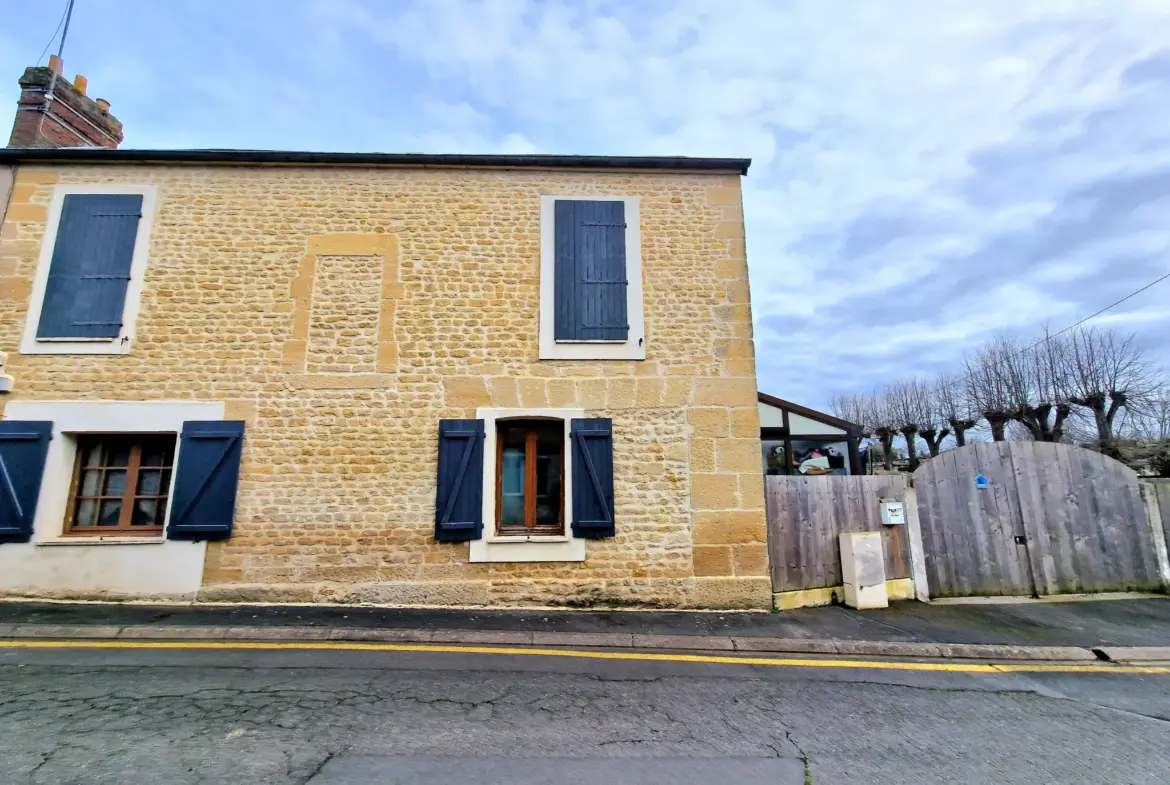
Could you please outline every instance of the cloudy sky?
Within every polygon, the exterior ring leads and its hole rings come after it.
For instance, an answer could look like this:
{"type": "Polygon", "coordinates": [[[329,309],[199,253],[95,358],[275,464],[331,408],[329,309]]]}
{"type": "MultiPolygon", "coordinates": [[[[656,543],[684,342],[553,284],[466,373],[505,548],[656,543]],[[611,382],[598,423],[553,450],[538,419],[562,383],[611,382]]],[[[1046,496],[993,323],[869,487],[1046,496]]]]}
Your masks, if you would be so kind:
{"type": "MultiPolygon", "coordinates": [[[[508,0],[480,2],[449,0],[78,0],[65,52],[67,75],[87,74],[92,95],[107,98],[126,127],[126,146],[509,153],[673,154],[752,157],[745,198],[761,390],[818,407],[834,392],[867,389],[897,374],[932,374],[999,329],[1030,333],[1046,322],[1061,328],[1170,271],[1170,0],[636,0],[508,0]]],[[[0,106],[14,106],[20,70],[34,62],[56,27],[65,0],[45,0],[6,7],[0,42],[0,106]]],[[[1169,280],[1101,317],[1170,361],[1170,284],[1169,280]]]]}

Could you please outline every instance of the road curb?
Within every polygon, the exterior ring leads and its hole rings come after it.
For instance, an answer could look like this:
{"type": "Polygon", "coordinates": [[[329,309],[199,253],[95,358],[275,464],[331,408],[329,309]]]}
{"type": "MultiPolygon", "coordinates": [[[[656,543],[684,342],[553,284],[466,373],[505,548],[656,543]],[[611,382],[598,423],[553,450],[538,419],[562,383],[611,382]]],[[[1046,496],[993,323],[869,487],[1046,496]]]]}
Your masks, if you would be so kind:
{"type": "MultiPolygon", "coordinates": [[[[801,639],[734,636],[699,636],[614,633],[588,633],[525,631],[391,629],[303,626],[91,625],[0,624],[0,638],[21,639],[224,641],[339,642],[383,642],[639,649],[685,651],[709,651],[901,657],[974,660],[1089,661],[1101,659],[1092,648],[1066,646],[1031,646],[889,641],[861,641],[830,639],[801,639]]],[[[1170,647],[1107,647],[1097,650],[1113,661],[1170,661],[1170,647]]]]}

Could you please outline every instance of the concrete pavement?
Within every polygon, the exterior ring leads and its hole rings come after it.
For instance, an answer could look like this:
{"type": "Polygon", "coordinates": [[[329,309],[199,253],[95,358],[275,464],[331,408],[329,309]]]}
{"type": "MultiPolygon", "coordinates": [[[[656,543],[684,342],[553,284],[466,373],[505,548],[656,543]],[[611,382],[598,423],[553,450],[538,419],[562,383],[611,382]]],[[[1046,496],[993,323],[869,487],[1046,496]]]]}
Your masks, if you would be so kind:
{"type": "Polygon", "coordinates": [[[770,614],[740,613],[403,609],[325,606],[175,606],[17,602],[0,602],[0,638],[98,639],[387,641],[481,645],[605,647],[680,650],[798,653],[974,659],[1084,661],[1170,661],[1170,604],[1164,598],[1063,603],[983,605],[929,605],[913,602],[898,603],[886,610],[860,612],[842,607],[816,608],[770,614]]]}
{"type": "Polygon", "coordinates": [[[608,783],[814,783],[820,785],[911,783],[1083,784],[1164,782],[1170,767],[1170,677],[1115,673],[968,673],[846,669],[779,669],[720,663],[546,658],[431,652],[65,649],[0,649],[0,783],[35,785],[257,783],[261,785],[347,785],[410,782],[608,783]]]}

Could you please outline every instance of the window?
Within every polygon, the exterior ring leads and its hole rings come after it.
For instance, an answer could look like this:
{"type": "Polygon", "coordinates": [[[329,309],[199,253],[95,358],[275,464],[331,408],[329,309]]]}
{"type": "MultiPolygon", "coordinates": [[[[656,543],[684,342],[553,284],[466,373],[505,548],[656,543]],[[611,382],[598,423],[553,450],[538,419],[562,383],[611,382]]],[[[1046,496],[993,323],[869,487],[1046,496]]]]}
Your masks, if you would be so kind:
{"type": "Polygon", "coordinates": [[[638,197],[588,197],[544,196],[541,207],[541,298],[539,355],[541,359],[645,359],[639,204],[638,197]]]}
{"type": "Polygon", "coordinates": [[[765,475],[808,475],[812,476],[829,474],[840,475],[850,475],[849,443],[844,441],[833,441],[825,439],[772,439],[764,438],[762,442],[765,475]]]}
{"type": "Polygon", "coordinates": [[[562,421],[516,420],[503,420],[498,422],[496,470],[497,474],[496,520],[498,535],[564,535],[564,427],[562,421]]]}
{"type": "Polygon", "coordinates": [[[66,522],[66,533],[103,535],[112,533],[152,535],[162,534],[167,509],[175,447],[174,435],[83,435],[78,437],[78,447],[70,502],[66,522]]]}
{"type": "Polygon", "coordinates": [[[59,186],[52,203],[37,267],[21,351],[26,354],[124,354],[130,350],[145,271],[150,220],[155,202],[154,187],[94,186],[59,186]]]}

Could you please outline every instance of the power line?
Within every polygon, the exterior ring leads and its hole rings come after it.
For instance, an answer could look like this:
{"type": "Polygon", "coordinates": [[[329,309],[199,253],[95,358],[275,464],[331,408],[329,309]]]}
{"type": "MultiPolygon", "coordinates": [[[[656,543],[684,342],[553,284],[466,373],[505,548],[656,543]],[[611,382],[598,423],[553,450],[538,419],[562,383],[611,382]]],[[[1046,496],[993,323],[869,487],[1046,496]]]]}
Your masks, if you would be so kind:
{"type": "MultiPolygon", "coordinates": [[[[1160,283],[1170,278],[1170,272],[1163,275],[1129,294],[1053,334],[1047,334],[1041,339],[1012,355],[1012,359],[1025,355],[1036,347],[1093,319],[1160,283]]],[[[942,389],[948,389],[964,383],[972,378],[973,374],[967,373],[940,387],[942,389]]]]}
{"type": "Polygon", "coordinates": [[[1047,336],[1028,348],[1029,350],[1040,344],[1077,327],[1141,293],[1161,282],[1170,278],[1170,273],[1167,273],[1162,276],[1137,290],[1111,304],[1052,335],[1047,336]]]}
{"type": "Polygon", "coordinates": [[[59,33],[69,11],[69,7],[73,4],[67,0],[65,9],[64,9],[54,32],[49,40],[45,45],[38,57],[36,61],[36,65],[40,65],[41,60],[59,33]]]}
{"type": "MultiPolygon", "coordinates": [[[[54,92],[58,76],[57,69],[52,69],[49,85],[44,101],[44,108],[38,119],[36,136],[40,136],[45,116],[53,109],[51,105],[54,98],[54,92]]],[[[64,17],[64,25],[58,49],[58,68],[62,67],[61,59],[68,32],[75,0],[68,0],[64,17]]]]}

